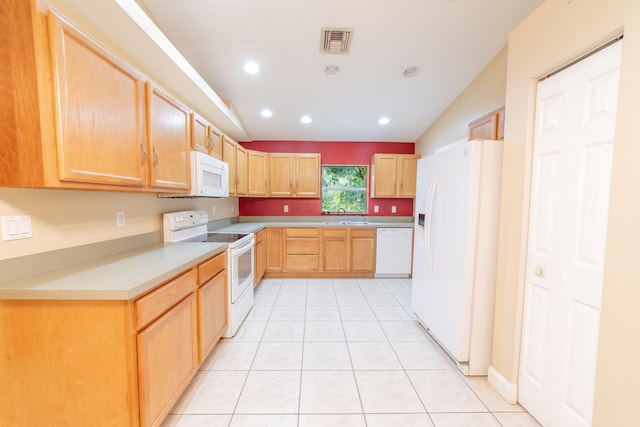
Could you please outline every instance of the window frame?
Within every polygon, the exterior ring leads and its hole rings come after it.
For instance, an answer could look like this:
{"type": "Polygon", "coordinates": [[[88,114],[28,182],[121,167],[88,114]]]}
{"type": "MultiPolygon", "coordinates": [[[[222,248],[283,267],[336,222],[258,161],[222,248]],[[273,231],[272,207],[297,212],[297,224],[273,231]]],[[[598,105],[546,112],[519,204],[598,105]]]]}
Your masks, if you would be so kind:
{"type": "Polygon", "coordinates": [[[342,191],[357,191],[359,192],[364,191],[364,207],[363,211],[346,211],[345,214],[358,214],[367,215],[369,206],[370,165],[368,164],[321,164],[321,186],[320,190],[321,196],[321,209],[323,214],[338,214],[338,211],[326,211],[322,208],[324,197],[324,193],[325,189],[328,189],[342,191]],[[323,182],[323,167],[365,167],[365,186],[357,188],[345,187],[324,187],[323,182]]]}

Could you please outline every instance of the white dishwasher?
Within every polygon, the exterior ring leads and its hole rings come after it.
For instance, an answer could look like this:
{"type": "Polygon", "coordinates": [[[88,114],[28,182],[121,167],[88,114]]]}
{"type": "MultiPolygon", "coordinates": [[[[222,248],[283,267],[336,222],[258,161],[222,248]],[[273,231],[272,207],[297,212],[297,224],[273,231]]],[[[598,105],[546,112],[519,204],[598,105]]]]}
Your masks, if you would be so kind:
{"type": "Polygon", "coordinates": [[[376,266],[375,277],[407,277],[411,274],[412,256],[412,248],[413,228],[377,228],[376,259],[376,266]]]}

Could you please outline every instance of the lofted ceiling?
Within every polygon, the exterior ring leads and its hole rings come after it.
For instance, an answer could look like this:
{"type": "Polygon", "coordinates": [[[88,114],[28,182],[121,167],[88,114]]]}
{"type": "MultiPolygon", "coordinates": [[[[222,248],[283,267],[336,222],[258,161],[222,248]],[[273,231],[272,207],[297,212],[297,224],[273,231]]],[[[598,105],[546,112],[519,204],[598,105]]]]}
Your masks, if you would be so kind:
{"type": "Polygon", "coordinates": [[[540,4],[541,0],[183,0],[138,0],[139,4],[221,98],[229,100],[239,116],[248,137],[253,140],[377,141],[415,141],[491,60],[507,42],[509,31],[540,4]],[[320,54],[321,30],[326,27],[353,29],[349,54],[320,54]],[[259,64],[260,72],[254,75],[247,74],[242,68],[247,60],[259,64]],[[340,74],[328,77],[323,70],[330,65],[339,66],[340,74]],[[409,67],[418,67],[418,74],[406,78],[402,73],[409,67]],[[272,117],[264,119],[259,113],[266,108],[272,111],[272,117]],[[313,121],[303,125],[299,118],[308,114],[313,121]],[[389,117],[390,123],[384,126],[377,123],[381,117],[389,117]]]}
{"type": "Polygon", "coordinates": [[[62,0],[45,0],[47,4],[84,28],[95,29],[107,47],[142,69],[180,99],[188,99],[192,108],[209,118],[226,133],[239,140],[376,141],[414,142],[507,43],[509,32],[544,0],[323,0],[62,0]],[[349,54],[320,54],[321,30],[327,27],[353,29],[349,54]],[[166,43],[158,40],[156,25],[179,52],[190,64],[186,65],[167,52],[166,43]],[[249,75],[242,69],[247,61],[255,61],[260,68],[259,74],[249,75]],[[324,71],[327,66],[338,66],[341,71],[337,76],[327,76],[324,71]],[[406,78],[402,73],[410,67],[418,67],[418,74],[406,78]],[[259,113],[267,107],[273,116],[265,119],[259,113]],[[301,124],[302,115],[311,116],[311,124],[301,124]],[[382,116],[390,119],[387,125],[377,124],[382,116]],[[145,27],[145,19],[153,28],[145,27]]]}

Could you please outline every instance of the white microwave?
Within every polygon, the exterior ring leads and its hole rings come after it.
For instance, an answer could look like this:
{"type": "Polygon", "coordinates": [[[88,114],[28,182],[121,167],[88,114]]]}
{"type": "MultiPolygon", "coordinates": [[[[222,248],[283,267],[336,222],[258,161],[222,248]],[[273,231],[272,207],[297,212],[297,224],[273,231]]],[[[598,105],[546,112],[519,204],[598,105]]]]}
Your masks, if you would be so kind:
{"type": "Polygon", "coordinates": [[[197,151],[191,151],[190,155],[191,161],[191,196],[200,197],[229,197],[229,168],[227,163],[207,154],[197,151]]]}
{"type": "Polygon", "coordinates": [[[229,196],[229,169],[227,163],[207,154],[197,151],[190,151],[190,158],[191,180],[191,192],[188,194],[163,194],[158,197],[169,197],[173,198],[190,197],[205,197],[220,198],[229,196]]]}

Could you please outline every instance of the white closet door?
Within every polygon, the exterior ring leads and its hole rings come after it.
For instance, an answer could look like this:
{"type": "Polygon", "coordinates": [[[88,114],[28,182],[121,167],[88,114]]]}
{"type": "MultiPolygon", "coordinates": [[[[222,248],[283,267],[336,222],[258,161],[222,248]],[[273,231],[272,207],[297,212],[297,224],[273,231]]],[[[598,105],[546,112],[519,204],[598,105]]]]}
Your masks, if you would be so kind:
{"type": "Polygon", "coordinates": [[[523,406],[546,427],[585,427],[591,424],[601,300],[612,157],[618,89],[619,64],[622,42],[618,42],[538,84],[528,252],[525,289],[523,333],[519,385],[519,399],[523,406]]]}

